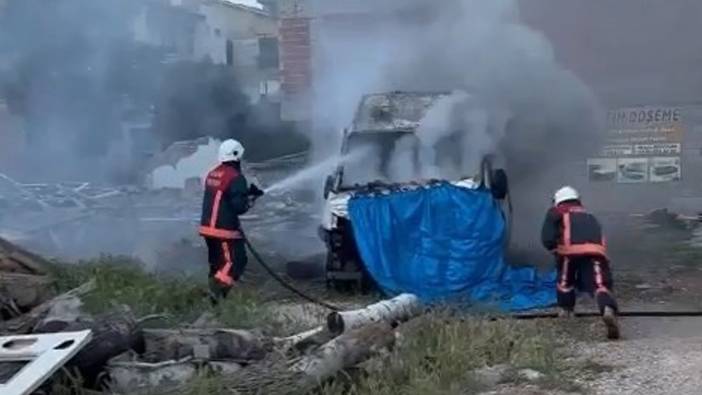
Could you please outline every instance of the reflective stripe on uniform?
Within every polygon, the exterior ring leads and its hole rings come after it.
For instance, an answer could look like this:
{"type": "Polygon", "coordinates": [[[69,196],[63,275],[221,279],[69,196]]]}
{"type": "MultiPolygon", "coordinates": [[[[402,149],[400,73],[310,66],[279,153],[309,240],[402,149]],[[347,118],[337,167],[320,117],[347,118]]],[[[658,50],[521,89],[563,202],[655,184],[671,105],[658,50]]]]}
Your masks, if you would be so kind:
{"type": "Polygon", "coordinates": [[[204,226],[200,226],[199,231],[199,235],[210,237],[229,240],[242,239],[243,237],[240,231],[235,230],[231,230],[219,229],[214,227],[204,226]]]}
{"type": "Polygon", "coordinates": [[[606,258],[606,241],[603,235],[600,242],[603,244],[589,243],[582,243],[572,244],[572,231],[571,212],[585,212],[584,209],[578,208],[571,208],[570,211],[563,213],[562,219],[563,225],[562,240],[562,244],[558,245],[556,252],[560,255],[564,256],[581,255],[598,255],[606,258]]]}
{"type": "Polygon", "coordinates": [[[568,212],[564,214],[562,218],[563,222],[563,245],[568,246],[572,245],[571,244],[571,220],[570,213],[568,212]]]}
{"type": "Polygon", "coordinates": [[[224,261],[224,265],[217,272],[214,277],[223,284],[231,287],[234,283],[234,279],[231,277],[230,272],[233,266],[233,262],[231,258],[229,241],[222,241],[221,246],[223,253],[224,261]]]}
{"type": "Polygon", "coordinates": [[[220,206],[222,195],[223,194],[221,190],[218,190],[215,195],[212,211],[210,216],[209,227],[212,228],[216,228],[216,225],[219,213],[220,206]]]}
{"type": "Polygon", "coordinates": [[[596,286],[596,293],[608,293],[609,291],[604,282],[602,270],[600,261],[594,261],[595,282],[596,286]]]}
{"type": "Polygon", "coordinates": [[[583,243],[585,244],[580,244],[564,245],[558,246],[557,251],[558,255],[595,255],[606,256],[606,248],[602,245],[591,243],[583,243]]]}
{"type": "Polygon", "coordinates": [[[568,258],[565,256],[563,263],[561,271],[561,276],[560,280],[557,284],[557,288],[559,292],[564,293],[568,293],[574,290],[574,287],[568,285],[568,279],[570,262],[568,258]]]}

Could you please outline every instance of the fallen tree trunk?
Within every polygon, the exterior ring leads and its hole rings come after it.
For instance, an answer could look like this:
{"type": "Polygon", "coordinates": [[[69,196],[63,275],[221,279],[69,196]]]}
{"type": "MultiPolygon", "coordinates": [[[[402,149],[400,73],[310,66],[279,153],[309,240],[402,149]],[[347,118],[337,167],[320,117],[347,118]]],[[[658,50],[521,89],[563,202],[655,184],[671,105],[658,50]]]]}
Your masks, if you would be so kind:
{"type": "Polygon", "coordinates": [[[153,361],[178,360],[188,357],[194,357],[198,359],[224,359],[245,362],[262,360],[268,352],[273,350],[273,340],[250,331],[226,329],[196,329],[162,330],[143,330],[145,348],[144,361],[153,361]]]}
{"type": "Polygon", "coordinates": [[[322,382],[332,377],[343,369],[351,368],[393,345],[395,340],[394,331],[389,325],[382,323],[368,326],[347,332],[323,345],[311,354],[298,359],[292,362],[286,361],[269,361],[250,366],[232,375],[223,378],[226,387],[231,394],[303,394],[311,391],[318,387],[322,382]]]}
{"type": "Polygon", "coordinates": [[[313,345],[320,345],[327,342],[333,338],[334,336],[328,332],[324,326],[320,326],[309,330],[286,337],[273,339],[276,348],[282,350],[284,352],[293,348],[301,350],[313,345]],[[324,339],[321,342],[320,339],[324,339]]]}
{"type": "Polygon", "coordinates": [[[79,287],[58,296],[41,304],[22,316],[6,321],[0,321],[0,335],[19,334],[25,334],[30,333],[51,310],[56,305],[64,302],[68,299],[79,297],[95,289],[96,284],[93,280],[79,287]]]}
{"type": "Polygon", "coordinates": [[[412,294],[402,294],[394,298],[373,304],[361,309],[350,311],[330,313],[327,318],[327,325],[329,332],[337,335],[346,331],[362,327],[373,323],[382,322],[390,323],[401,322],[408,320],[421,313],[421,304],[418,298],[412,294]]]}
{"type": "Polygon", "coordinates": [[[51,333],[67,331],[78,331],[88,329],[92,330],[92,340],[65,366],[77,369],[88,385],[93,385],[109,360],[125,352],[138,346],[142,339],[137,319],[128,306],[120,306],[110,311],[94,317],[84,314],[77,317],[72,312],[64,319],[54,316],[42,323],[35,329],[34,333],[51,333]]]}
{"type": "Polygon", "coordinates": [[[366,360],[378,352],[391,348],[395,341],[395,335],[393,329],[387,324],[375,324],[348,332],[347,335],[342,335],[325,344],[311,355],[304,358],[293,366],[291,370],[303,372],[305,376],[302,382],[304,388],[312,388],[342,369],[351,367],[366,360]]]}
{"type": "Polygon", "coordinates": [[[32,253],[0,237],[0,271],[7,272],[13,272],[36,275],[43,275],[47,274],[48,261],[40,256],[32,253]]]}
{"type": "Polygon", "coordinates": [[[197,364],[193,362],[191,357],[176,361],[166,361],[154,363],[149,363],[132,360],[123,360],[119,357],[114,360],[110,361],[107,367],[107,373],[109,374],[110,380],[108,387],[109,393],[128,394],[155,393],[157,389],[162,389],[166,387],[185,385],[189,381],[196,377],[198,370],[197,364]]]}
{"type": "Polygon", "coordinates": [[[152,363],[142,362],[132,354],[126,353],[110,361],[106,370],[110,378],[108,386],[110,393],[128,394],[132,395],[139,394],[152,394],[157,393],[162,394],[164,390],[185,385],[197,376],[198,372],[204,369],[209,369],[219,375],[227,376],[241,370],[242,366],[235,362],[225,361],[197,361],[189,357],[182,360],[152,363]]]}
{"type": "Polygon", "coordinates": [[[26,311],[39,305],[55,296],[52,287],[53,280],[48,276],[0,272],[0,298],[5,303],[10,303],[14,306],[21,312],[26,311]]]}

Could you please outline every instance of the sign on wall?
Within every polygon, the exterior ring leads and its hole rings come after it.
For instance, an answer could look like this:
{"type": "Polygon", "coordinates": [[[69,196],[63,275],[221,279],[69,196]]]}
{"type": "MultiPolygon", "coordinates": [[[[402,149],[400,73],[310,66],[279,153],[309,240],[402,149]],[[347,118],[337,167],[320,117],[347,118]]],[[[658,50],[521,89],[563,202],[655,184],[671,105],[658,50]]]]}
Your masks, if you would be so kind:
{"type": "Polygon", "coordinates": [[[598,157],[587,160],[589,181],[594,182],[609,182],[627,184],[672,182],[681,180],[681,160],[684,126],[680,108],[672,107],[646,107],[619,109],[608,112],[608,127],[604,145],[598,157]]]}

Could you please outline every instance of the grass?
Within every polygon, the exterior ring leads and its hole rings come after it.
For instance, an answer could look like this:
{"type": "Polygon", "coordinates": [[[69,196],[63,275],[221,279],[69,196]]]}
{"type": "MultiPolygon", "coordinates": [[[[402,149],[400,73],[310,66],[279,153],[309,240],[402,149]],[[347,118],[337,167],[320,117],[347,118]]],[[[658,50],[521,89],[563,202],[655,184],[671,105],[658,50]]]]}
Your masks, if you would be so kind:
{"type": "MultiPolygon", "coordinates": [[[[463,394],[476,393],[485,387],[475,370],[488,366],[505,365],[512,371],[531,367],[547,376],[538,384],[546,388],[562,382],[559,378],[563,368],[559,363],[559,338],[554,327],[542,322],[505,320],[491,321],[475,317],[450,315],[443,312],[433,312],[400,326],[398,342],[394,350],[368,362],[354,373],[348,371],[319,389],[320,394],[376,395],[463,394]]],[[[275,322],[275,314],[262,302],[263,298],[253,289],[245,287],[235,289],[219,308],[213,310],[206,296],[206,278],[170,277],[166,278],[143,271],[140,263],[129,258],[105,256],[95,260],[72,265],[58,265],[53,268],[59,290],[66,291],[93,279],[97,282],[97,289],[83,298],[86,310],[97,314],[120,304],[128,305],[139,316],[164,313],[170,317],[168,325],[180,325],[191,322],[204,312],[213,312],[224,326],[235,328],[268,328],[270,332],[283,330],[282,326],[290,327],[294,322],[275,322]]],[[[204,374],[191,381],[182,395],[224,394],[221,381],[215,376],[204,374]]],[[[514,380],[515,375],[505,374],[504,381],[514,380]]],[[[291,310],[292,315],[304,315],[296,310],[291,310]]]]}
{"type": "Polygon", "coordinates": [[[410,322],[401,332],[401,340],[393,352],[348,387],[340,383],[331,383],[323,388],[323,394],[385,395],[398,394],[408,395],[431,394],[466,394],[479,392],[485,386],[473,372],[486,366],[507,365],[512,369],[532,368],[550,377],[559,373],[557,358],[557,344],[553,335],[535,322],[519,322],[510,320],[490,321],[474,318],[448,317],[440,313],[433,313],[410,322]]]}
{"type": "Polygon", "coordinates": [[[90,313],[99,313],[104,312],[118,305],[128,305],[138,317],[156,314],[167,316],[166,324],[175,325],[192,322],[204,312],[212,312],[223,325],[243,329],[258,327],[266,323],[269,315],[261,303],[260,296],[255,290],[243,287],[235,288],[224,302],[215,309],[211,306],[207,296],[206,278],[174,277],[165,278],[144,271],[140,262],[126,257],[104,256],[94,260],[81,262],[74,264],[56,264],[52,269],[60,293],[76,287],[92,279],[97,283],[96,289],[82,298],[86,311],[90,313]]]}

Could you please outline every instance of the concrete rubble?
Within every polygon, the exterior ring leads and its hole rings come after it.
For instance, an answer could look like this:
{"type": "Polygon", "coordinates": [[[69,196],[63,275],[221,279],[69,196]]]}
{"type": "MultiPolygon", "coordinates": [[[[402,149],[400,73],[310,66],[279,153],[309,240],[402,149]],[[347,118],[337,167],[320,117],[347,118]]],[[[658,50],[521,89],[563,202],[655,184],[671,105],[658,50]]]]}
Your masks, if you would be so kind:
{"type": "MultiPolygon", "coordinates": [[[[153,269],[166,264],[172,269],[172,262],[162,262],[162,252],[190,245],[192,251],[202,257],[202,242],[195,232],[199,219],[202,194],[201,179],[196,176],[210,170],[216,140],[206,139],[176,143],[152,159],[144,172],[141,185],[98,185],[88,182],[23,183],[0,173],[0,236],[45,255],[70,260],[83,259],[104,254],[137,256],[153,269]]],[[[255,208],[242,217],[248,236],[254,241],[266,243],[281,238],[266,238],[261,230],[282,233],[308,226],[307,232],[295,232],[302,241],[267,249],[279,251],[282,256],[292,252],[292,259],[304,258],[296,246],[318,244],[316,237],[317,214],[314,210],[313,196],[303,191],[278,191],[270,194],[259,200],[255,208]]],[[[303,152],[259,163],[245,164],[244,172],[249,181],[263,187],[280,180],[305,164],[307,154],[303,152]]],[[[189,262],[177,270],[193,271],[193,267],[202,267],[194,262],[189,262]]]]}

